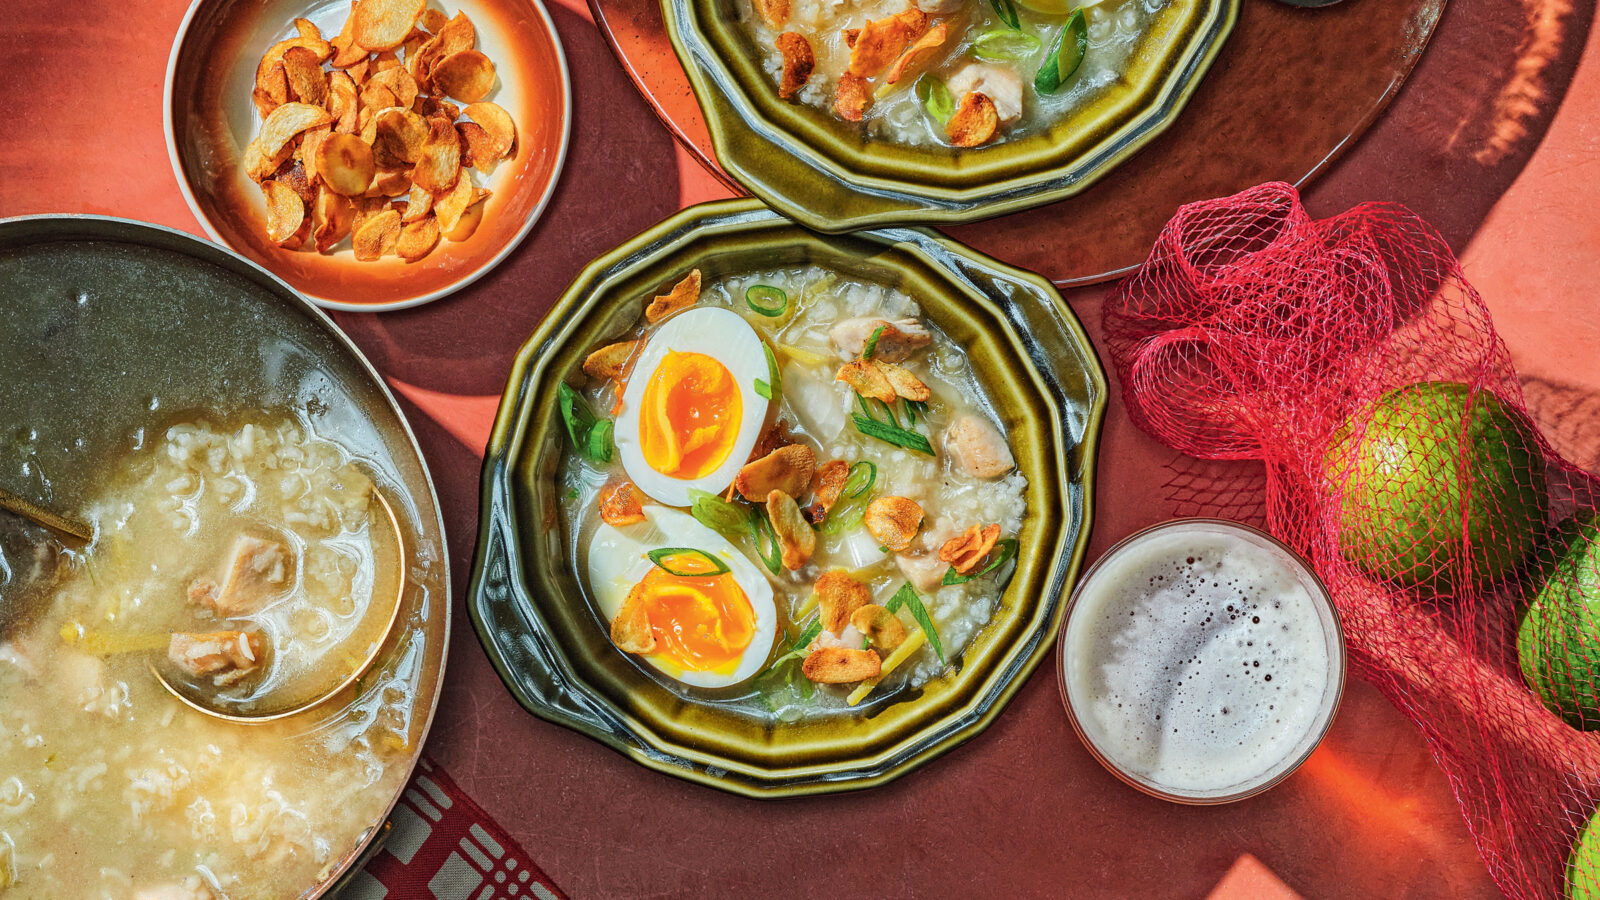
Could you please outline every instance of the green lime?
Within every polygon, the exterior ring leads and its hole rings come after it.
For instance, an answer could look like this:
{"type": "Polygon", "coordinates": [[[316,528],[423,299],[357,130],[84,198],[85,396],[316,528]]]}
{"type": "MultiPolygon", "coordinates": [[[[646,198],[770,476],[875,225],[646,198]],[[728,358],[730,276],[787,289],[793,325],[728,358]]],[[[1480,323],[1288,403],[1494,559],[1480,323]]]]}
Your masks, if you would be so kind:
{"type": "Polygon", "coordinates": [[[1574,726],[1584,730],[1600,728],[1600,604],[1600,522],[1593,513],[1585,513],[1561,523],[1538,555],[1540,565],[1530,577],[1529,602],[1518,627],[1517,645],[1519,664],[1525,681],[1547,707],[1574,726]]]}
{"type": "Polygon", "coordinates": [[[1571,900],[1600,900],[1600,811],[1596,812],[1580,835],[1568,862],[1568,882],[1567,897],[1571,900]]]}
{"type": "Polygon", "coordinates": [[[1397,389],[1351,417],[1335,436],[1323,461],[1324,477],[1340,499],[1340,545],[1345,556],[1375,577],[1446,591],[1465,583],[1491,581],[1509,575],[1533,548],[1543,530],[1547,504],[1545,465],[1534,429],[1523,414],[1505,406],[1494,393],[1451,382],[1424,382],[1397,389]]]}

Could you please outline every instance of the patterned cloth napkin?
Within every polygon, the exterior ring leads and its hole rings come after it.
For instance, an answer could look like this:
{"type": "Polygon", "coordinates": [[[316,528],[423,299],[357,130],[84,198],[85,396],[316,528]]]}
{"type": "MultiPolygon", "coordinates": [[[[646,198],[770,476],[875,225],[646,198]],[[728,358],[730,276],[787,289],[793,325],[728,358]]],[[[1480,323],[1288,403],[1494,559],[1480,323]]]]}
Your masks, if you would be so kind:
{"type": "Polygon", "coordinates": [[[381,847],[339,892],[336,900],[566,900],[566,896],[510,835],[456,785],[441,768],[424,757],[390,817],[391,828],[381,847]]]}

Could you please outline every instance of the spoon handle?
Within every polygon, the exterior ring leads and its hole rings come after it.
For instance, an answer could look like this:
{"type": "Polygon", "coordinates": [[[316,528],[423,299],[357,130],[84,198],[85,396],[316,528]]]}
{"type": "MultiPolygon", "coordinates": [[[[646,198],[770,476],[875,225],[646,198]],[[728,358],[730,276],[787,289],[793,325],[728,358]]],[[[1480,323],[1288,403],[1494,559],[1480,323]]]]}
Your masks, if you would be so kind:
{"type": "Polygon", "coordinates": [[[23,518],[45,527],[61,537],[78,544],[88,544],[92,538],[92,532],[89,527],[79,522],[62,517],[0,487],[0,509],[5,509],[23,518]]]}

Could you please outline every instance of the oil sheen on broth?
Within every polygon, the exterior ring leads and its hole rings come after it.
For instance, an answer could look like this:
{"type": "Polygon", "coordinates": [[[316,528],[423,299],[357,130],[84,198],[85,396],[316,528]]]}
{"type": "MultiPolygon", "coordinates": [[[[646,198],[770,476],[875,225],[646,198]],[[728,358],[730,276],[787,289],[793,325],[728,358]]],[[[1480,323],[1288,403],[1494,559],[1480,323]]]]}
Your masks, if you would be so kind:
{"type": "Polygon", "coordinates": [[[1328,642],[1315,602],[1280,551],[1221,532],[1162,531],[1123,549],[1098,570],[1077,601],[1068,635],[1066,669],[1074,710],[1094,745],[1121,768],[1151,783],[1180,793],[1211,794],[1267,777],[1290,760],[1325,714],[1330,682],[1328,642]]]}

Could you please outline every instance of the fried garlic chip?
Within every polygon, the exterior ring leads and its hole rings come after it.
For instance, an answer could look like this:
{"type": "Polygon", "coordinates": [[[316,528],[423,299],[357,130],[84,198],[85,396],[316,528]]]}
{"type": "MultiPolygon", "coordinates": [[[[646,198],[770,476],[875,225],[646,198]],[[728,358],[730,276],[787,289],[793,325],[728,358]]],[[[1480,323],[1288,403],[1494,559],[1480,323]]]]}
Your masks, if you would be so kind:
{"type": "Polygon", "coordinates": [[[637,654],[648,654],[656,649],[656,640],[648,616],[648,611],[644,596],[645,587],[642,582],[633,588],[611,625],[611,637],[616,646],[625,652],[637,654]]]}
{"type": "Polygon", "coordinates": [[[514,119],[501,107],[493,102],[481,101],[470,104],[463,109],[464,114],[481,128],[490,140],[481,148],[484,155],[480,154],[479,148],[474,148],[474,160],[479,163],[488,162],[508,156],[514,148],[517,135],[514,119]]]}
{"type": "Polygon", "coordinates": [[[352,242],[356,258],[365,261],[376,260],[395,252],[402,228],[400,212],[386,208],[377,213],[367,216],[357,224],[352,235],[352,242]]]}
{"type": "Polygon", "coordinates": [[[396,245],[396,254],[408,262],[418,261],[430,253],[439,241],[440,231],[437,220],[434,216],[429,215],[410,223],[403,223],[396,245]]]}
{"type": "Polygon", "coordinates": [[[783,566],[791,571],[798,570],[810,559],[815,549],[816,535],[809,522],[805,519],[793,497],[780,490],[773,490],[768,495],[765,506],[780,548],[783,566]]]}
{"type": "Polygon", "coordinates": [[[846,121],[861,121],[871,102],[871,89],[865,77],[847,71],[841,75],[837,83],[835,101],[835,112],[846,121]]]}
{"type": "Polygon", "coordinates": [[[798,32],[786,32],[779,35],[775,43],[783,58],[783,67],[779,90],[779,98],[787,100],[794,98],[810,79],[815,65],[815,57],[809,41],[798,32]]]}
{"type": "Polygon", "coordinates": [[[391,50],[401,45],[412,30],[426,6],[426,0],[356,0],[351,13],[352,33],[355,43],[369,51],[391,50]]]}
{"type": "Polygon", "coordinates": [[[601,490],[599,511],[603,522],[610,525],[620,527],[646,521],[642,505],[643,496],[634,484],[627,480],[601,490]]]}
{"type": "Polygon", "coordinates": [[[395,66],[382,70],[371,77],[367,83],[384,86],[395,98],[395,105],[410,110],[419,92],[419,85],[412,75],[397,64],[395,66]]]}
{"type": "Polygon", "coordinates": [[[334,130],[341,133],[353,133],[357,131],[359,108],[359,91],[347,72],[336,71],[329,74],[328,95],[325,105],[334,121],[334,130]]]}
{"type": "Polygon", "coordinates": [[[871,603],[871,593],[867,586],[840,569],[834,569],[823,573],[814,584],[813,589],[817,597],[820,613],[820,623],[824,629],[837,635],[843,632],[856,610],[871,603]]]}
{"type": "Polygon", "coordinates": [[[923,507],[909,498],[894,496],[886,496],[875,499],[867,506],[863,521],[868,532],[883,545],[893,552],[903,552],[909,549],[919,530],[924,516],[923,507]]]}
{"type": "Polygon", "coordinates": [[[878,676],[881,670],[881,659],[877,654],[868,650],[840,647],[821,647],[809,654],[802,663],[802,672],[811,682],[823,684],[842,684],[858,682],[878,676]]]}
{"type": "Polygon", "coordinates": [[[851,616],[850,623],[868,639],[874,649],[886,655],[900,646],[907,636],[906,628],[896,615],[884,607],[876,604],[868,604],[857,609],[851,616]]]}
{"type": "Polygon", "coordinates": [[[893,403],[897,397],[896,390],[880,367],[871,360],[863,360],[857,359],[850,362],[841,367],[836,376],[836,380],[845,382],[857,393],[864,397],[878,400],[886,404],[893,403]]]}
{"type": "Polygon", "coordinates": [[[892,363],[873,361],[872,363],[899,397],[923,403],[931,398],[931,392],[928,386],[907,369],[892,363]]]}
{"type": "Polygon", "coordinates": [[[959,574],[967,574],[978,566],[990,553],[998,541],[1000,530],[999,523],[986,526],[973,525],[960,535],[945,542],[939,552],[939,559],[952,565],[959,574]]]}
{"type": "Polygon", "coordinates": [[[375,172],[375,163],[371,147],[355,135],[335,133],[321,139],[317,149],[314,166],[322,182],[332,190],[344,196],[358,196],[364,194],[372,184],[375,172]]]}
{"type": "Polygon", "coordinates": [[[305,204],[300,195],[292,188],[276,180],[268,180],[261,185],[266,198],[267,230],[269,240],[281,246],[291,244],[305,220],[305,204]]]}
{"type": "Polygon", "coordinates": [[[472,194],[473,199],[457,219],[453,227],[445,231],[445,235],[451,242],[462,242],[468,240],[474,235],[484,216],[487,200],[492,193],[488,190],[474,188],[472,194]]]}
{"type": "Polygon", "coordinates": [[[946,124],[946,132],[952,144],[958,147],[977,147],[992,139],[998,130],[999,118],[997,110],[992,100],[981,92],[974,91],[966,94],[946,124]]]}
{"type": "Polygon", "coordinates": [[[387,108],[375,113],[371,122],[372,136],[371,143],[375,158],[382,164],[396,167],[417,163],[423,158],[424,148],[431,138],[430,122],[408,109],[400,108],[387,108]]]}
{"type": "Polygon", "coordinates": [[[354,210],[348,199],[324,185],[318,185],[316,199],[312,206],[313,230],[312,235],[317,252],[326,252],[351,232],[354,219],[354,210]]]}
{"type": "Polygon", "coordinates": [[[698,301],[702,283],[702,272],[697,268],[675,284],[667,294],[655,296],[644,311],[647,323],[656,324],[672,314],[695,305],[698,301]]]}
{"type": "Polygon", "coordinates": [[[948,23],[941,21],[931,28],[902,53],[890,68],[885,80],[890,84],[895,84],[909,73],[915,74],[920,68],[936,57],[948,39],[950,34],[948,23]]]}
{"type": "Polygon", "coordinates": [[[433,195],[419,186],[413,184],[409,191],[406,208],[402,212],[402,219],[403,223],[409,224],[420,220],[431,213],[433,206],[433,195]]]}
{"type": "Polygon", "coordinates": [[[913,6],[890,17],[866,22],[860,30],[854,43],[851,47],[849,73],[866,78],[877,75],[899,58],[911,43],[928,31],[928,17],[921,9],[913,6]]]}
{"type": "Polygon", "coordinates": [[[429,74],[431,82],[438,92],[471,104],[481,100],[493,89],[496,78],[495,67],[488,57],[475,49],[467,49],[442,57],[433,66],[429,74]]]}
{"type": "Polygon", "coordinates": [[[631,340],[611,344],[596,350],[588,355],[582,365],[582,369],[587,375],[600,380],[616,380],[624,377],[636,352],[643,344],[643,340],[631,340]]]}
{"type": "Polygon", "coordinates": [[[758,14],[769,28],[777,29],[782,27],[788,22],[791,11],[791,0],[754,0],[753,4],[758,14]]]}
{"type": "Polygon", "coordinates": [[[823,522],[840,497],[844,486],[848,478],[849,464],[842,460],[831,460],[816,469],[811,487],[814,502],[804,510],[808,518],[814,525],[823,522]]]}
{"type": "Polygon", "coordinates": [[[321,106],[325,104],[328,93],[328,84],[319,59],[313,51],[302,46],[296,46],[288,49],[284,55],[282,64],[286,75],[287,85],[294,98],[300,102],[321,106]]]}
{"type": "Polygon", "coordinates": [[[802,495],[810,486],[815,468],[815,455],[808,446],[801,444],[790,444],[748,463],[739,470],[733,485],[746,499],[759,502],[776,490],[794,498],[802,495]]]}
{"type": "Polygon", "coordinates": [[[261,131],[256,140],[261,154],[269,158],[276,157],[289,142],[302,131],[330,123],[332,119],[326,110],[306,103],[290,102],[276,107],[263,123],[261,131]]]}
{"type": "Polygon", "coordinates": [[[461,144],[453,124],[441,117],[428,120],[430,131],[425,143],[422,147],[412,177],[414,182],[436,195],[444,193],[455,186],[461,174],[460,157],[461,144]]]}

